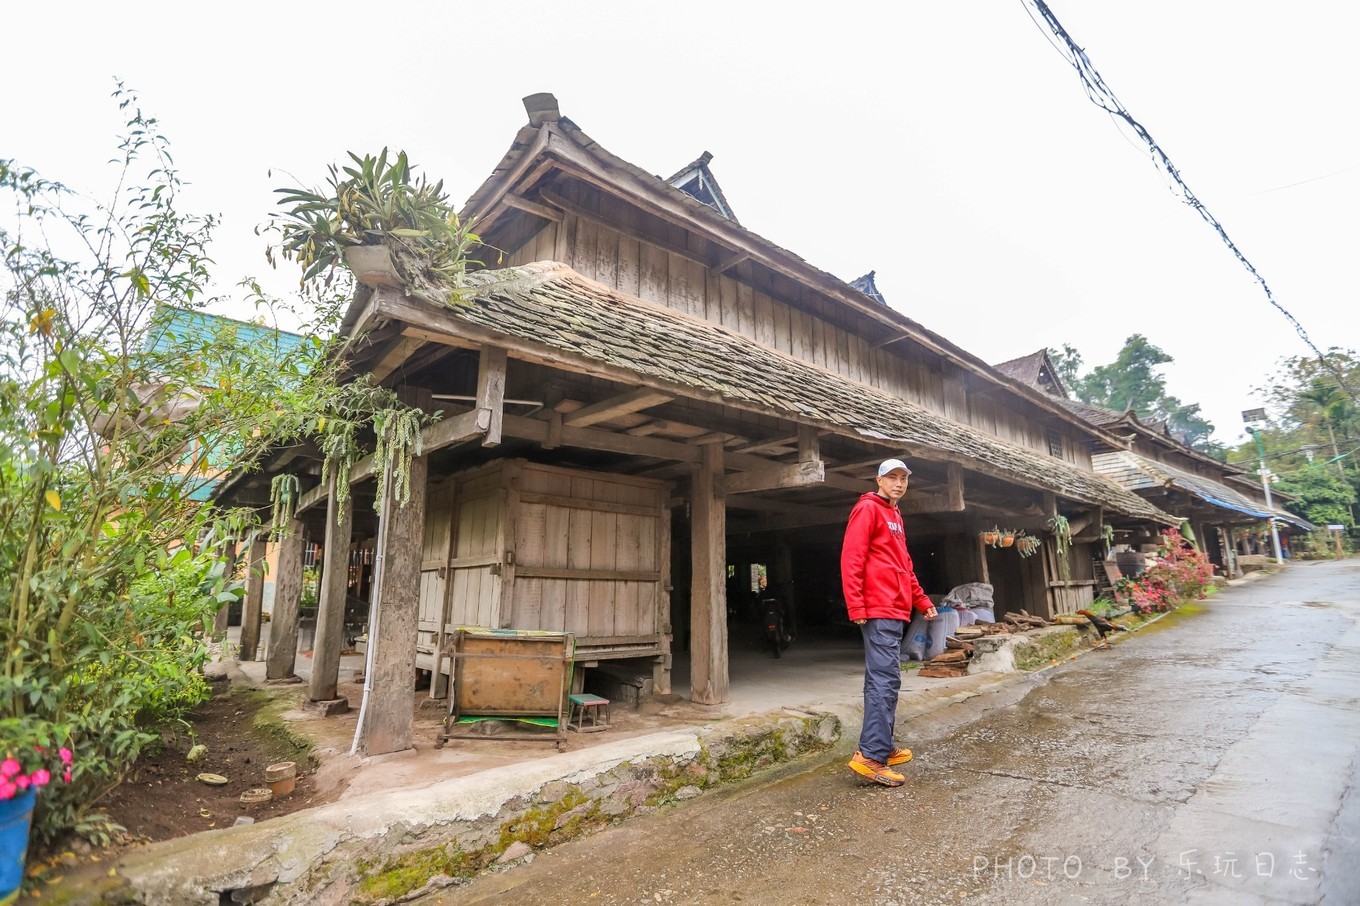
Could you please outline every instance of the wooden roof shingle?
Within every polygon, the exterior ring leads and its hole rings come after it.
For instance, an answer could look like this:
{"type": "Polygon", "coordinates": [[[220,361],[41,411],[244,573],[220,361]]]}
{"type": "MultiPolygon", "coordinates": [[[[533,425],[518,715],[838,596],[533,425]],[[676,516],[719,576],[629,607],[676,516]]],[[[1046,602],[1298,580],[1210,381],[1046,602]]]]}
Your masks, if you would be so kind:
{"type": "MultiPolygon", "coordinates": [[[[912,456],[963,464],[1023,486],[1051,491],[1067,499],[1097,504],[1126,515],[1176,525],[1179,520],[1117,484],[1058,459],[1012,444],[878,389],[766,347],[718,325],[619,292],[554,261],[470,273],[465,305],[443,308],[407,296],[404,306],[417,306],[425,323],[444,321],[448,332],[456,335],[462,322],[529,345],[547,361],[569,356],[637,376],[639,382],[743,409],[788,417],[835,433],[901,444],[912,456]]],[[[401,320],[400,306],[383,313],[401,320]]]]}

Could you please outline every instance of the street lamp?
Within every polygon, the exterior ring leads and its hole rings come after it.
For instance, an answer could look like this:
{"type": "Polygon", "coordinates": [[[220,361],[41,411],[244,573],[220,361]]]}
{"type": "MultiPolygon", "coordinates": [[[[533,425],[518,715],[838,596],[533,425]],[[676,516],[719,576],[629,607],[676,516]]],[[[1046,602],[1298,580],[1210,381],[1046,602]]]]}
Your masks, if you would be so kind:
{"type": "MultiPolygon", "coordinates": [[[[1254,409],[1241,412],[1246,425],[1246,429],[1255,439],[1258,450],[1259,468],[1267,509],[1273,511],[1273,504],[1270,483],[1271,474],[1265,465],[1264,450],[1260,430],[1255,427],[1256,423],[1264,421],[1265,414],[1263,409],[1254,409]]],[[[1283,563],[1282,551],[1275,519],[1272,515],[1269,519],[1274,556],[1278,565],[1283,563]]]]}

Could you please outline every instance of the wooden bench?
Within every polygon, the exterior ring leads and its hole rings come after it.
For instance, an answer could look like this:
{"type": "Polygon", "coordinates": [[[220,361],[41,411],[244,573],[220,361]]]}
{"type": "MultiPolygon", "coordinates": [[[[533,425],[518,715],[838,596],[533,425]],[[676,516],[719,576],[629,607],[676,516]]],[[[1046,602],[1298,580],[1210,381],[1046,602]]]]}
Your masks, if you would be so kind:
{"type": "Polygon", "coordinates": [[[578,732],[596,732],[610,728],[610,701],[600,696],[587,693],[569,694],[569,712],[568,729],[578,732]]]}

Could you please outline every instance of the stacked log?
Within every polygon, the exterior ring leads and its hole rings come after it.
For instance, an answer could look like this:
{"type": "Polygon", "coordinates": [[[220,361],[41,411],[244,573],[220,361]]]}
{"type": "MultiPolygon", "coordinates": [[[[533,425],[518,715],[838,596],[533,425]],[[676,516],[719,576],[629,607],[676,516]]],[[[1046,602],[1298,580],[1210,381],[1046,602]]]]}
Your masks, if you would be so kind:
{"type": "Polygon", "coordinates": [[[1043,628],[1051,625],[1048,621],[1040,617],[1029,614],[1022,609],[1016,612],[1008,613],[1003,616],[1004,621],[1016,628],[1011,631],[1026,631],[1032,629],[1043,628]]]}
{"type": "Polygon", "coordinates": [[[927,661],[920,671],[918,675],[934,678],[946,678],[966,676],[968,660],[973,656],[973,646],[968,642],[951,637],[946,640],[946,651],[927,661]]]}

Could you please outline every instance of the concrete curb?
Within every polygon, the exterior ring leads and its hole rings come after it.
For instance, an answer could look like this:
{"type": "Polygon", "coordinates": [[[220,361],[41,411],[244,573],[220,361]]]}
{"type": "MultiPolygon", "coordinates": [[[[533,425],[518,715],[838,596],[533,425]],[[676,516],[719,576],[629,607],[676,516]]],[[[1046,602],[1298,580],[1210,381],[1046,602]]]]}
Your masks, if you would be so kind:
{"type": "Polygon", "coordinates": [[[127,853],[116,866],[123,886],[104,894],[106,900],[173,906],[235,902],[298,904],[386,903],[449,884],[486,866],[517,841],[536,847],[551,845],[672,800],[691,798],[707,788],[749,777],[755,771],[831,745],[840,737],[841,722],[832,714],[785,711],[687,730],[631,738],[423,786],[358,797],[298,812],[258,824],[204,832],[127,853]]]}
{"type": "MultiPolygon", "coordinates": [[[[751,776],[757,771],[812,752],[849,747],[862,719],[862,703],[856,699],[721,721],[704,726],[623,739],[435,783],[350,798],[256,824],[203,832],[125,853],[117,866],[117,878],[84,902],[132,902],[164,906],[250,902],[274,904],[386,904],[448,886],[487,867],[518,842],[536,848],[555,845],[618,820],[751,776]]],[[[900,726],[940,709],[994,692],[1040,670],[982,673],[919,684],[906,678],[896,714],[900,726]]],[[[1011,637],[1016,648],[1062,642],[1064,661],[1086,640],[1081,626],[1059,626],[1011,637]]],[[[510,854],[527,852],[518,845],[510,854]]]]}

